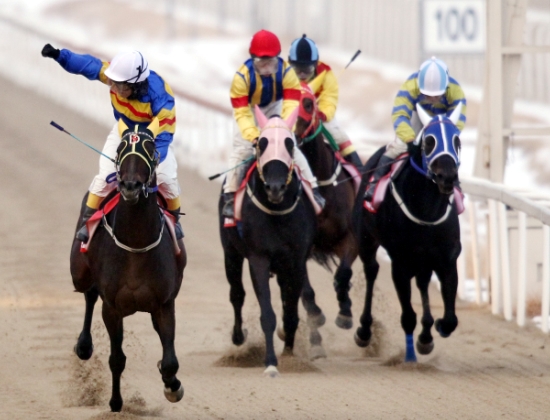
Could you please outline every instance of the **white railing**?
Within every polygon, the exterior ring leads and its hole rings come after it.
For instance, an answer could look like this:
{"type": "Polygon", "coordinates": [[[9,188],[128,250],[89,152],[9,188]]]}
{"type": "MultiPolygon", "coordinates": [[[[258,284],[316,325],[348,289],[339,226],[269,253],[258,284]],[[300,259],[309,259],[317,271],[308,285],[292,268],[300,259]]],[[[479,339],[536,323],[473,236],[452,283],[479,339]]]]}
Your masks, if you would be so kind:
{"type": "MultiPolygon", "coordinates": [[[[463,241],[463,258],[469,261],[474,282],[474,294],[477,304],[490,303],[493,315],[503,315],[509,322],[515,318],[519,326],[525,326],[528,303],[536,308],[529,308],[532,316],[536,310],[541,320],[541,328],[545,333],[549,332],[550,299],[550,210],[550,196],[536,196],[531,193],[512,191],[503,185],[476,178],[463,178],[461,183],[463,191],[468,195],[468,223],[464,224],[463,232],[468,241],[463,241]],[[487,298],[482,297],[482,289],[488,289],[487,298]]],[[[464,294],[464,281],[466,272],[462,272],[460,294],[464,294]]]]}

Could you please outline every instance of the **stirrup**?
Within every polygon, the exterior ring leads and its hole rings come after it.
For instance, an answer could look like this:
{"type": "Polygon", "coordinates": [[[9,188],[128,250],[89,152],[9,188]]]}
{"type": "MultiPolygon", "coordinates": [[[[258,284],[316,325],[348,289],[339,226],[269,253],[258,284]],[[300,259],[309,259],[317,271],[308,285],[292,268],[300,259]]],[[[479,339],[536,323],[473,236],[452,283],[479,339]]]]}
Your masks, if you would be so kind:
{"type": "Polygon", "coordinates": [[[174,228],[176,236],[176,240],[183,239],[184,237],[184,233],[180,223],[178,222],[176,222],[174,226],[174,228]]]}

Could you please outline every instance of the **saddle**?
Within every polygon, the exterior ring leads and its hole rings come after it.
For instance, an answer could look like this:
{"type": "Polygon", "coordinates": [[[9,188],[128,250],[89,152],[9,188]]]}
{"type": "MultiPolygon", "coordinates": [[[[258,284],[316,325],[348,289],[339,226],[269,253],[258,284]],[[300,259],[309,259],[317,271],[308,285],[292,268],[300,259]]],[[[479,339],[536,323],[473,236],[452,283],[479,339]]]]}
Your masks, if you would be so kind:
{"type": "MultiPolygon", "coordinates": [[[[399,156],[395,162],[392,165],[389,172],[380,179],[375,187],[375,191],[373,195],[372,201],[363,200],[363,205],[366,210],[373,214],[377,213],[378,208],[385,198],[386,193],[392,179],[396,178],[403,167],[409,154],[406,153],[399,156]]],[[[458,215],[464,211],[464,196],[462,192],[458,187],[454,187],[454,202],[457,208],[458,215]]],[[[374,174],[370,177],[369,182],[373,182],[374,174]]]]}
{"type": "MultiPolygon", "coordinates": [[[[237,223],[241,221],[242,204],[243,202],[244,196],[247,192],[247,185],[250,178],[258,163],[254,162],[247,171],[246,175],[241,183],[240,188],[235,192],[234,207],[235,218],[224,218],[224,228],[236,227],[237,223]]],[[[320,214],[322,210],[313,197],[313,193],[311,185],[301,175],[298,167],[295,164],[294,169],[298,177],[301,181],[303,191],[313,205],[316,215],[320,214]]]]}
{"type": "MultiPolygon", "coordinates": [[[[90,237],[86,243],[81,243],[80,252],[85,254],[88,250],[89,246],[98,227],[102,224],[104,216],[112,212],[116,208],[121,196],[120,192],[114,191],[110,193],[102,203],[99,208],[86,223],[90,237]]],[[[157,196],[158,204],[163,213],[166,226],[169,231],[172,238],[176,255],[178,255],[181,251],[177,242],[175,230],[175,225],[176,221],[174,216],[166,210],[166,201],[158,191],[157,196]]]]}

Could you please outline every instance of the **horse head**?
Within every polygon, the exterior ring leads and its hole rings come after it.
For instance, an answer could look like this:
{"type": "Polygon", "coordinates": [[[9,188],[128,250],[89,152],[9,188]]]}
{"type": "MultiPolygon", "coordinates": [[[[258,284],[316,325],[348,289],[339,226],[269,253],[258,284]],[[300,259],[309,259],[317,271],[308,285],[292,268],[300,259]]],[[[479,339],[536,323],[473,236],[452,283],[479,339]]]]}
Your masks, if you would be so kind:
{"type": "Polygon", "coordinates": [[[256,119],[260,128],[260,133],[257,145],[257,166],[260,177],[264,183],[265,190],[269,201],[276,204],[281,203],[284,197],[287,187],[292,179],[293,170],[294,166],[293,162],[294,142],[292,130],[297,117],[297,109],[285,120],[278,116],[274,116],[268,119],[256,105],[255,110],[256,119]]]}
{"type": "Polygon", "coordinates": [[[140,194],[143,192],[146,197],[150,191],[151,185],[156,182],[155,170],[158,165],[160,158],[158,151],[156,150],[154,140],[159,130],[159,123],[156,117],[146,128],[142,126],[136,125],[132,131],[120,118],[118,128],[121,140],[117,150],[116,162],[118,186],[124,200],[129,204],[137,204],[140,194]]]}
{"type": "Polygon", "coordinates": [[[318,134],[316,131],[319,126],[318,106],[314,93],[316,84],[320,81],[319,77],[317,77],[308,84],[301,82],[301,95],[298,108],[298,117],[296,122],[295,133],[299,146],[312,139],[318,134]]]}
{"type": "Polygon", "coordinates": [[[461,113],[462,104],[460,103],[455,109],[449,117],[442,115],[430,116],[418,103],[416,107],[418,115],[424,126],[414,143],[415,145],[420,146],[421,156],[421,171],[436,183],[441,193],[449,195],[453,192],[454,186],[458,184],[458,170],[460,163],[460,154],[461,144],[459,136],[460,132],[456,125],[461,113]]]}

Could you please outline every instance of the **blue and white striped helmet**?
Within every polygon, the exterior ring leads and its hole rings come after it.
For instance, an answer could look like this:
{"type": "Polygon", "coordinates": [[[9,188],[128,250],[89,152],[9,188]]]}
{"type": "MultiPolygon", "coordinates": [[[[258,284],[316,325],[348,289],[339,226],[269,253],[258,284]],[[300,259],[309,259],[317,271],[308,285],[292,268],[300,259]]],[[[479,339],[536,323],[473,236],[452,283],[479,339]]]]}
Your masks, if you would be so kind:
{"type": "Polygon", "coordinates": [[[319,59],[319,55],[317,47],[314,41],[307,37],[305,33],[303,36],[294,40],[291,45],[289,53],[289,62],[292,64],[305,65],[309,65],[316,64],[319,59]]]}
{"type": "Polygon", "coordinates": [[[418,73],[418,83],[421,93],[428,96],[438,96],[444,94],[449,82],[448,70],[446,64],[442,61],[434,57],[423,62],[418,73]]]}

